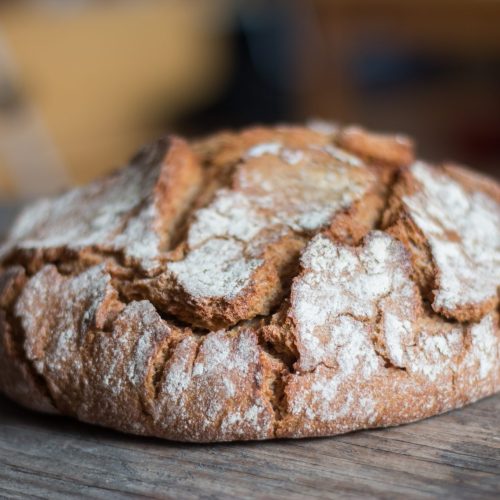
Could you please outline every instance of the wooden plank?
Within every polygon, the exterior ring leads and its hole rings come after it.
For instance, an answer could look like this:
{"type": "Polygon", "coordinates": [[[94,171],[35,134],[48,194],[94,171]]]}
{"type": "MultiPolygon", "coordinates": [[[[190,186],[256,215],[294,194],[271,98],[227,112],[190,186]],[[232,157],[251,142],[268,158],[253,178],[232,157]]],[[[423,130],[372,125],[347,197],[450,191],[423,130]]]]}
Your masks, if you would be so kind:
{"type": "Polygon", "coordinates": [[[421,422],[396,428],[354,433],[333,438],[207,445],[182,444],[124,435],[64,418],[45,416],[27,411],[0,397],[0,496],[11,498],[35,497],[56,499],[79,498],[284,498],[437,498],[500,498],[500,399],[497,395],[460,410],[421,422]]]}

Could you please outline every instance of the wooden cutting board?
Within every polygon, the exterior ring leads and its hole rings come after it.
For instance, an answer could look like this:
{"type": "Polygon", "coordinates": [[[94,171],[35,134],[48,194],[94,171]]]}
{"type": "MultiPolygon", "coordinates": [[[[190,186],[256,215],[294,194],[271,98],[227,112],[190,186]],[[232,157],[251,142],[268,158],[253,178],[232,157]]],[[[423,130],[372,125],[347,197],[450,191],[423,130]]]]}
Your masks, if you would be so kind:
{"type": "Polygon", "coordinates": [[[209,445],[194,445],[174,443],[155,439],[134,437],[76,422],[67,418],[44,416],[27,411],[0,396],[0,497],[19,498],[30,496],[54,499],[86,498],[288,498],[414,498],[477,499],[500,498],[500,394],[463,409],[417,423],[390,429],[358,432],[332,438],[209,445]]]}

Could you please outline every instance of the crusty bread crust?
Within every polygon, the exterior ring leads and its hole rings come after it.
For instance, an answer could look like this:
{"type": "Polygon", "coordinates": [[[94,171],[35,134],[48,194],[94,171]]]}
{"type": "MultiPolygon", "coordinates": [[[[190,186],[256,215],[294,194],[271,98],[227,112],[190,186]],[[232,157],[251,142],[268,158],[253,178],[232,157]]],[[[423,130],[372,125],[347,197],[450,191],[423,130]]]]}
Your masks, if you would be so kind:
{"type": "Polygon", "coordinates": [[[405,137],[369,133],[361,128],[318,125],[307,127],[252,128],[239,133],[225,132],[193,143],[174,137],[163,139],[139,152],[123,170],[52,200],[43,200],[23,211],[0,252],[0,390],[24,406],[40,411],[64,414],[129,433],[185,441],[204,442],[332,435],[364,428],[402,424],[454,409],[500,390],[500,187],[493,181],[451,164],[435,167],[414,160],[413,143],[405,137]]]}

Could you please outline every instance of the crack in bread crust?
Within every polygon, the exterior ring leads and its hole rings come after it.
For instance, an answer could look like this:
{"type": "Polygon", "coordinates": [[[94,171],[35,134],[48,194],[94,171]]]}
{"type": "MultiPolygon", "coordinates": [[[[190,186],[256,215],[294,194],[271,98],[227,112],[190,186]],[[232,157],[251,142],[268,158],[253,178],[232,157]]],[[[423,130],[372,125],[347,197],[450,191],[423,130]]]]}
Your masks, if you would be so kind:
{"type": "Polygon", "coordinates": [[[0,390],[23,405],[42,411],[57,412],[131,433],[198,442],[328,435],[362,428],[401,424],[457,407],[500,390],[500,349],[498,285],[500,199],[498,186],[450,164],[439,169],[413,162],[413,144],[406,138],[369,133],[360,128],[322,127],[255,128],[238,133],[223,133],[190,145],[174,137],[142,150],[123,171],[25,211],[2,250],[0,281],[0,390]],[[459,261],[444,260],[440,245],[446,243],[480,271],[480,279],[467,281],[467,286],[485,288],[485,299],[442,303],[439,294],[448,289],[459,261]],[[443,193],[452,194],[462,208],[458,222],[443,193]],[[486,249],[489,258],[481,260],[477,249],[486,249]]]}
{"type": "Polygon", "coordinates": [[[416,162],[403,174],[394,190],[395,199],[386,217],[389,232],[403,241],[411,253],[415,275],[425,297],[431,302],[433,310],[447,318],[460,321],[479,321],[484,315],[498,306],[498,286],[500,275],[500,202],[479,191],[468,191],[472,182],[463,186],[441,171],[421,162],[416,162]]]}

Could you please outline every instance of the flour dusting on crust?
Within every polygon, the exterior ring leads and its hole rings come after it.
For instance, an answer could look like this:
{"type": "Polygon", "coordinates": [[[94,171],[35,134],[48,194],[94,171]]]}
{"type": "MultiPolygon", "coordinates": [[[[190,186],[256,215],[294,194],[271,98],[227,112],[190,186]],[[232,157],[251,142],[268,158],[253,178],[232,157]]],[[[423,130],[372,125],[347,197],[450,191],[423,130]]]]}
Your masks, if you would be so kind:
{"type": "Polygon", "coordinates": [[[477,192],[469,193],[459,184],[446,175],[421,162],[417,162],[411,168],[412,175],[418,181],[419,189],[413,194],[405,196],[403,200],[413,220],[428,240],[437,269],[437,286],[433,306],[437,310],[453,317],[461,307],[478,305],[496,298],[500,277],[500,205],[483,193],[477,192]]]}
{"type": "Polygon", "coordinates": [[[249,259],[245,256],[243,244],[237,240],[213,238],[209,240],[201,246],[190,252],[184,260],[170,264],[169,269],[177,278],[179,284],[193,297],[222,297],[229,299],[236,297],[250,282],[253,272],[263,261],[259,259],[249,259]]]}
{"type": "MultiPolygon", "coordinates": [[[[259,294],[260,280],[273,273],[276,277],[275,290],[280,288],[277,265],[266,261],[266,251],[280,245],[280,240],[288,235],[310,233],[328,225],[336,213],[347,209],[363,197],[375,182],[375,176],[363,166],[360,160],[338,150],[335,155],[315,144],[308,148],[300,148],[284,133],[280,141],[258,142],[242,153],[243,160],[237,166],[233,175],[233,189],[221,188],[208,206],[195,212],[187,237],[188,250],[184,259],[170,264],[168,269],[173,281],[195,300],[205,303],[205,299],[244,300],[246,294],[259,294]]],[[[265,314],[269,304],[257,296],[252,314],[265,314]]]]}
{"type": "Polygon", "coordinates": [[[91,362],[86,361],[86,377],[82,379],[84,395],[77,411],[80,419],[93,423],[112,422],[123,431],[138,433],[148,432],[149,419],[144,418],[145,408],[154,396],[154,377],[155,369],[164,354],[168,352],[170,339],[176,335],[176,330],[161,318],[152,304],[147,301],[131,302],[117,317],[110,332],[96,332],[92,341],[88,346],[91,362]]]}
{"type": "Polygon", "coordinates": [[[193,439],[209,440],[213,439],[222,440],[237,439],[247,435],[252,439],[261,439],[272,435],[274,415],[270,405],[261,392],[265,374],[260,363],[260,350],[254,333],[242,329],[237,335],[222,331],[207,335],[199,347],[194,339],[186,339],[178,348],[166,368],[160,391],[158,403],[154,411],[155,420],[168,433],[169,429],[180,429],[193,439]]]}
{"type": "MultiPolygon", "coordinates": [[[[406,391],[422,397],[428,384],[438,384],[441,388],[440,393],[427,403],[425,411],[434,412],[449,409],[455,400],[467,394],[480,394],[491,389],[491,380],[499,375],[498,329],[495,325],[496,315],[491,314],[475,325],[453,324],[437,318],[433,320],[422,316],[417,289],[409,277],[409,260],[401,243],[384,233],[372,232],[359,249],[337,244],[321,235],[313,239],[302,256],[303,273],[294,281],[289,316],[294,324],[299,360],[286,388],[288,419],[292,423],[296,418],[309,423],[311,433],[318,422],[326,423],[341,432],[354,422],[363,427],[379,424],[388,402],[388,395],[406,391]],[[462,383],[457,383],[457,374],[467,373],[469,369],[472,375],[462,383]]],[[[402,411],[395,406],[391,411],[402,411]]]]}
{"type": "Polygon", "coordinates": [[[162,154],[152,163],[133,162],[116,173],[85,186],[71,190],[57,198],[41,200],[23,211],[12,230],[8,242],[0,251],[0,255],[7,256],[14,248],[27,251],[64,249],[78,252],[89,249],[100,252],[121,253],[127,261],[137,265],[148,272],[152,272],[160,266],[159,258],[170,238],[170,234],[184,208],[196,192],[200,174],[199,168],[185,142],[172,137],[166,151],[159,147],[165,143],[160,140],[156,147],[162,154]]]}
{"type": "Polygon", "coordinates": [[[26,407],[58,413],[130,433],[187,441],[202,442],[333,435],[358,429],[406,423],[453,409],[500,390],[500,337],[498,301],[500,278],[500,190],[465,170],[414,163],[412,142],[405,138],[371,133],[356,127],[340,128],[321,125],[310,128],[291,127],[257,128],[237,133],[223,133],[192,145],[175,137],[146,149],[125,169],[95,183],[29,207],[21,216],[0,254],[0,390],[26,407]]]}
{"type": "Polygon", "coordinates": [[[309,370],[321,363],[331,367],[337,366],[347,375],[361,365],[367,376],[377,369],[379,362],[371,339],[377,315],[385,304],[386,322],[391,322],[395,327],[383,331],[391,332],[382,340],[387,347],[388,355],[396,365],[402,361],[398,348],[401,340],[410,341],[412,336],[412,326],[405,327],[405,322],[414,317],[416,306],[416,290],[408,275],[408,265],[404,249],[400,243],[384,233],[374,232],[368,236],[364,245],[359,249],[336,244],[321,234],[313,239],[302,256],[303,273],[294,283],[292,290],[292,306],[290,315],[297,328],[297,343],[300,356],[300,369],[309,370]]]}
{"type": "Polygon", "coordinates": [[[152,232],[151,221],[156,216],[153,204],[141,209],[142,205],[148,201],[161,169],[160,165],[151,168],[138,165],[132,165],[102,182],[98,181],[85,187],[73,190],[53,200],[43,200],[32,206],[23,212],[9,237],[18,247],[28,249],[37,249],[66,247],[77,251],[86,247],[99,246],[112,250],[119,249],[127,250],[126,241],[134,240],[130,250],[130,256],[149,259],[157,257],[159,242],[159,237],[152,232]],[[137,209],[141,210],[136,216],[132,215],[137,209]]]}
{"type": "Polygon", "coordinates": [[[58,273],[54,266],[48,265],[28,281],[15,307],[15,314],[20,319],[26,336],[24,346],[26,355],[33,363],[39,374],[45,377],[52,395],[70,399],[72,394],[78,393],[81,381],[84,376],[83,348],[87,341],[90,331],[103,328],[109,317],[120,308],[116,291],[111,286],[111,280],[103,265],[93,267],[73,278],[66,278],[58,273]]]}

